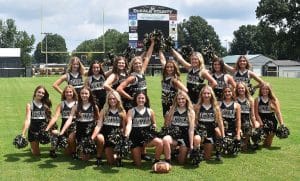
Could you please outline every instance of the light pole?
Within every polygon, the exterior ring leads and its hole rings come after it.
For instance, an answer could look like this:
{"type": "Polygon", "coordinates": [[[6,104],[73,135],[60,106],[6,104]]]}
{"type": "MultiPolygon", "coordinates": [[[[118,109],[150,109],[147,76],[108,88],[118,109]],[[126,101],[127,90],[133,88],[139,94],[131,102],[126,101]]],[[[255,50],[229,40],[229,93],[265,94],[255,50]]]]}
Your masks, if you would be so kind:
{"type": "Polygon", "coordinates": [[[51,35],[51,33],[41,32],[43,33],[40,33],[45,35],[45,59],[46,57],[45,61],[46,73],[47,78],[48,76],[48,59],[47,50],[48,52],[47,39],[48,35],[51,35]]]}

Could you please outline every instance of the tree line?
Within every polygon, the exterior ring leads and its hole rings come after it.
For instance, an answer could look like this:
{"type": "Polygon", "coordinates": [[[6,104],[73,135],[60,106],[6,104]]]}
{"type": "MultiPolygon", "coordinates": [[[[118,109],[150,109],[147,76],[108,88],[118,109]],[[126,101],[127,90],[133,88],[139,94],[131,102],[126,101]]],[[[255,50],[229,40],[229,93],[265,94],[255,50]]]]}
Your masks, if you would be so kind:
{"type": "MultiPolygon", "coordinates": [[[[178,24],[178,42],[179,46],[186,45],[191,45],[197,51],[201,51],[210,44],[218,56],[232,55],[237,54],[261,54],[276,59],[283,59],[300,60],[300,11],[299,0],[261,0],[258,5],[255,12],[256,16],[259,21],[258,25],[241,25],[238,30],[233,32],[234,37],[230,45],[228,50],[222,46],[219,37],[212,26],[208,24],[206,20],[199,16],[191,16],[178,24]]],[[[35,39],[34,35],[30,35],[25,31],[18,30],[14,20],[9,18],[5,21],[0,19],[0,48],[21,48],[21,59],[23,66],[31,65],[32,62],[37,63],[45,63],[45,54],[41,52],[42,48],[45,53],[46,37],[34,47],[35,39]],[[31,54],[34,49],[33,55],[31,54]]],[[[120,32],[114,29],[108,29],[103,35],[94,39],[84,41],[78,45],[74,51],[79,52],[102,51],[105,45],[105,50],[110,51],[116,54],[120,54],[128,47],[128,32],[120,32]]],[[[47,37],[47,51],[67,51],[65,39],[60,34],[49,34],[47,37]]],[[[66,54],[54,54],[48,53],[48,63],[65,63],[68,59],[70,55],[66,54]]],[[[103,59],[105,54],[82,53],[75,56],[83,56],[90,60],[103,59]]]]}

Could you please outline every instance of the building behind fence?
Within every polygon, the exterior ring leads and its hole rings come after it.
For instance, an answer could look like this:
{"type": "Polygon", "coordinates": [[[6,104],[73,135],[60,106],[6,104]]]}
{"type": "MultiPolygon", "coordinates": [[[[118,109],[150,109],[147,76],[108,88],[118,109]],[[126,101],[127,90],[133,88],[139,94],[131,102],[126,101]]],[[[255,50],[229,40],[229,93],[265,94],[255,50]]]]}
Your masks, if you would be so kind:
{"type": "Polygon", "coordinates": [[[21,53],[21,49],[19,48],[0,48],[0,77],[22,77],[26,75],[25,69],[22,65],[20,57],[21,53]]]}

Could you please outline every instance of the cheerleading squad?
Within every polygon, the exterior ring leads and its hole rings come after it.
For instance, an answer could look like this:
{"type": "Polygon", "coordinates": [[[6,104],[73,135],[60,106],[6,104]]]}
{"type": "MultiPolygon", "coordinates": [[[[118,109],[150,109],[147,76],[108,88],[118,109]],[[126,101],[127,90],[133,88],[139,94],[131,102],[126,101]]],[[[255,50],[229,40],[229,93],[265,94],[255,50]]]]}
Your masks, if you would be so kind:
{"type": "Polygon", "coordinates": [[[84,68],[78,57],[71,58],[67,73],[54,82],[53,88],[61,94],[61,102],[57,105],[54,115],[51,116],[51,103],[48,92],[45,87],[39,86],[34,90],[33,99],[26,107],[26,114],[22,134],[15,138],[14,143],[19,149],[27,146],[26,133],[27,129],[32,154],[36,156],[40,155],[39,144],[47,144],[51,142],[50,156],[54,158],[58,149],[64,149],[65,153],[76,159],[88,160],[95,154],[97,167],[103,164],[102,159],[104,155],[109,165],[123,166],[122,161],[130,151],[135,166],[141,166],[143,160],[150,160],[146,152],[146,147],[155,147],[154,163],[160,163],[164,153],[164,164],[170,165],[172,160],[177,159],[179,164],[185,164],[189,158],[193,165],[198,165],[203,160],[210,160],[214,153],[216,161],[221,161],[221,154],[237,155],[239,151],[255,150],[262,140],[265,147],[271,147],[273,138],[275,134],[280,138],[286,138],[290,132],[284,125],[279,102],[269,84],[265,82],[250,70],[249,62],[245,56],[240,56],[234,68],[224,64],[223,60],[217,57],[213,57],[211,70],[206,70],[202,55],[198,52],[190,52],[190,58],[187,62],[181,54],[171,47],[170,52],[177,61],[188,71],[187,76],[186,86],[181,82],[179,69],[176,61],[172,59],[167,61],[162,50],[157,51],[162,65],[162,90],[161,97],[164,121],[163,127],[158,131],[154,112],[150,106],[150,102],[147,92],[147,83],[145,77],[145,73],[153,51],[155,42],[151,38],[151,43],[147,50],[140,56],[136,56],[129,60],[121,56],[115,57],[112,69],[107,72],[103,71],[102,64],[94,60],[86,74],[84,68]],[[253,100],[252,96],[258,86],[259,89],[258,97],[253,100]],[[68,84],[63,90],[59,87],[65,80],[68,84]],[[62,120],[60,130],[56,123],[60,116],[62,120]],[[252,78],[259,84],[253,87],[250,82],[252,78]],[[226,70],[234,75],[227,75],[226,70]]]}

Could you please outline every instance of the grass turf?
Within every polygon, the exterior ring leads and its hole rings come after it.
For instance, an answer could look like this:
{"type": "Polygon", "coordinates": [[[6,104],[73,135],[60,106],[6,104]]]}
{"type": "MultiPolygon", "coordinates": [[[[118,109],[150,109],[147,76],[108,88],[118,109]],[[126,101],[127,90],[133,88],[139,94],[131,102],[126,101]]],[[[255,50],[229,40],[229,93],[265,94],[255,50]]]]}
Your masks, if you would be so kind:
{"type": "MultiPolygon", "coordinates": [[[[106,166],[100,167],[93,166],[95,159],[85,162],[72,159],[63,155],[63,153],[58,153],[58,158],[53,159],[48,156],[49,145],[41,145],[42,154],[40,158],[32,157],[30,153],[29,147],[19,150],[13,147],[12,142],[14,137],[18,134],[20,134],[25,115],[25,106],[32,98],[33,91],[37,85],[41,84],[46,86],[49,92],[53,105],[53,110],[60,101],[60,95],[50,86],[58,77],[36,77],[32,78],[0,78],[0,105],[1,109],[0,124],[0,172],[1,180],[94,180],[98,179],[113,180],[222,180],[300,180],[300,139],[299,135],[300,125],[300,114],[299,110],[300,104],[300,79],[284,78],[275,78],[263,77],[264,80],[268,81],[272,84],[276,95],[280,100],[283,117],[286,125],[290,128],[291,134],[288,139],[282,139],[274,138],[273,146],[269,149],[262,148],[254,153],[240,153],[237,158],[224,157],[221,165],[213,161],[203,162],[196,168],[187,164],[183,166],[177,165],[173,165],[172,170],[169,174],[152,174],[151,169],[152,164],[149,162],[144,162],[142,168],[136,168],[131,164],[131,160],[126,160],[124,167],[119,168],[106,166]]],[[[159,128],[163,124],[161,103],[160,94],[161,96],[160,76],[147,77],[148,90],[151,106],[155,112],[159,128]]],[[[153,154],[153,149],[148,149],[149,154],[153,154]]],[[[181,80],[185,80],[183,76],[181,80]]]]}

